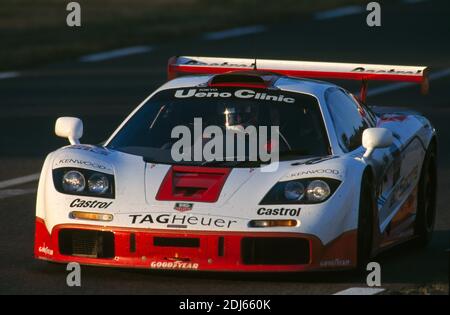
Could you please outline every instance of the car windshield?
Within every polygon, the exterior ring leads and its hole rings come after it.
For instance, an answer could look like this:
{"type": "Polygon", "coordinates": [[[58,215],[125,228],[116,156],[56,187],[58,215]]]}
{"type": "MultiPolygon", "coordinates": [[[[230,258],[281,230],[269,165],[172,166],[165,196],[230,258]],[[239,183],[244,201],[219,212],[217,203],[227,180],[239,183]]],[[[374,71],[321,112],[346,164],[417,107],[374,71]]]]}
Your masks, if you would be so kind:
{"type": "Polygon", "coordinates": [[[329,155],[329,147],[324,125],[317,100],[309,95],[276,90],[232,87],[222,87],[218,88],[183,88],[164,90],[154,95],[134,114],[108,143],[108,148],[144,157],[149,162],[169,164],[200,165],[210,164],[239,166],[250,166],[262,162],[258,154],[256,160],[251,159],[251,145],[256,143],[259,150],[263,149],[269,152],[276,145],[280,160],[297,159],[301,157],[329,155]],[[239,151],[237,137],[233,136],[236,141],[229,146],[229,134],[237,134],[256,129],[256,133],[244,133],[245,147],[244,151],[239,151]],[[205,154],[207,145],[216,158],[219,154],[223,159],[212,159],[205,154]],[[185,159],[174,158],[174,145],[185,159]],[[200,147],[204,149],[199,154],[205,153],[200,158],[192,153],[200,147]],[[258,138],[253,143],[250,139],[253,134],[258,138]],[[180,144],[182,136],[184,145],[180,150],[180,144]],[[212,140],[216,146],[212,149],[212,140]]]}

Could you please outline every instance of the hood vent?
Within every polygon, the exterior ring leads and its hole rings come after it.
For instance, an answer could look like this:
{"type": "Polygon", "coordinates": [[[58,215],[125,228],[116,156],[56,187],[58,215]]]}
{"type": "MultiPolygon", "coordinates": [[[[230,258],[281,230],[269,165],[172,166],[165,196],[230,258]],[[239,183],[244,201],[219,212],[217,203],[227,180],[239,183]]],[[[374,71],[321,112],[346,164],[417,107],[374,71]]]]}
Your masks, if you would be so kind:
{"type": "Polygon", "coordinates": [[[218,199],[224,184],[231,170],[230,168],[216,168],[202,167],[180,166],[172,166],[166,175],[157,194],[156,199],[162,201],[186,201],[209,202],[216,202],[218,199]]]}

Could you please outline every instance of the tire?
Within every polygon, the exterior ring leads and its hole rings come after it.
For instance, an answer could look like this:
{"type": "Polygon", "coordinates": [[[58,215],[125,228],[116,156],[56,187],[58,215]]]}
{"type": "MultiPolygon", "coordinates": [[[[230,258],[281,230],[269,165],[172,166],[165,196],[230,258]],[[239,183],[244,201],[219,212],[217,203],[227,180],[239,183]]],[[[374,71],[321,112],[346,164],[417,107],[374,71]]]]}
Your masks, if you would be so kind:
{"type": "Polygon", "coordinates": [[[416,216],[414,229],[414,233],[417,237],[417,244],[421,247],[426,247],[431,240],[434,228],[436,209],[437,167],[436,169],[436,154],[433,144],[428,150],[425,156],[422,166],[418,189],[418,199],[416,216]]]}
{"type": "Polygon", "coordinates": [[[364,173],[361,185],[360,198],[358,221],[357,240],[357,269],[360,271],[365,271],[366,266],[370,259],[372,253],[373,231],[373,220],[374,202],[375,202],[373,186],[369,179],[368,173],[364,173]]]}

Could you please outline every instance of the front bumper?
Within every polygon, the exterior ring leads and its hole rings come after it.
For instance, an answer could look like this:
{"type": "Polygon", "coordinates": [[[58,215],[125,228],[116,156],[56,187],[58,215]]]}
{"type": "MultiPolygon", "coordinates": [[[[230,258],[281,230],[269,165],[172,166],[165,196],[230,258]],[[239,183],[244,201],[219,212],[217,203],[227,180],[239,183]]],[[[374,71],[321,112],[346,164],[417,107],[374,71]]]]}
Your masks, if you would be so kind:
{"type": "Polygon", "coordinates": [[[264,232],[234,232],[157,230],[97,226],[77,224],[64,224],[55,226],[50,233],[42,219],[36,218],[35,245],[34,250],[36,258],[62,263],[77,262],[81,264],[118,267],[156,269],[220,271],[254,271],[277,272],[310,271],[328,269],[347,269],[356,267],[356,231],[345,232],[327,245],[323,245],[319,238],[312,235],[296,233],[264,232]]]}

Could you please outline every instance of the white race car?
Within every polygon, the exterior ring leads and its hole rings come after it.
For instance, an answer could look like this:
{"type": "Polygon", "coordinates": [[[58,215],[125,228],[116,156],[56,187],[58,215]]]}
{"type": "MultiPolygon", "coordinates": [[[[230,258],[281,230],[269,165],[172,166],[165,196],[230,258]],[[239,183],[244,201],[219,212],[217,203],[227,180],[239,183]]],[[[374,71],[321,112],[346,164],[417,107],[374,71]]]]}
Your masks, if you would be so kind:
{"type": "MultiPolygon", "coordinates": [[[[417,82],[427,89],[426,67],[199,57],[174,57],[169,60],[168,71],[169,81],[144,100],[102,145],[79,144],[84,129],[80,119],[69,117],[58,118],[55,128],[56,135],[68,138],[71,144],[48,154],[39,181],[36,210],[35,254],[37,258],[61,263],[78,262],[82,264],[141,268],[223,271],[305,271],[361,267],[377,253],[400,242],[415,239],[421,244],[427,244],[433,231],[436,201],[436,132],[428,120],[415,112],[369,107],[365,104],[368,80],[417,82]],[[177,127],[194,132],[193,152],[198,144],[203,148],[212,140],[211,133],[197,133],[195,125],[199,118],[204,126],[216,126],[216,131],[243,130],[248,126],[277,126],[278,143],[258,142],[269,152],[277,148],[278,160],[266,162],[223,152],[223,159],[192,158],[189,145],[179,152],[182,158],[173,158],[174,147],[177,142],[177,127]],[[313,80],[319,78],[361,80],[361,95],[356,97],[335,84],[313,80]]],[[[214,154],[224,149],[217,145],[214,154]]]]}

